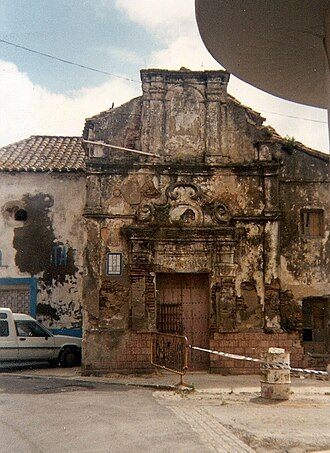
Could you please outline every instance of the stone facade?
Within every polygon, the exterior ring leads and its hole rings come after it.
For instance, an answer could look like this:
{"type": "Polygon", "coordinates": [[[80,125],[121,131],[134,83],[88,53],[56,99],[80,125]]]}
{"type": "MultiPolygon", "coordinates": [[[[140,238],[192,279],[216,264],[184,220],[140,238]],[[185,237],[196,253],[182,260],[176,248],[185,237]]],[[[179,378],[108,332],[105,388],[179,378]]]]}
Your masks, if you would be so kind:
{"type": "MultiPolygon", "coordinates": [[[[85,254],[86,274],[84,281],[84,347],[83,368],[85,373],[144,371],[151,369],[149,350],[152,332],[164,330],[163,322],[170,322],[169,309],[175,321],[172,332],[190,334],[189,342],[198,341],[214,349],[256,356],[270,347],[282,347],[292,352],[292,366],[308,364],[306,349],[317,357],[329,355],[329,327],[323,326],[322,347],[318,343],[315,324],[307,325],[306,309],[314,302],[329,305],[329,156],[308,149],[292,141],[283,139],[270,128],[263,126],[263,118],[227,94],[229,74],[223,71],[194,72],[183,69],[179,71],[141,70],[143,95],[117,108],[107,111],[87,120],[84,135],[87,158],[87,183],[85,216],[88,240],[85,254]],[[127,151],[90,143],[94,141],[131,149],[127,151]],[[193,314],[189,304],[195,304],[198,317],[193,314]]],[[[200,366],[214,372],[248,373],[256,370],[255,365],[246,362],[234,363],[227,359],[212,356],[200,366]]],[[[327,314],[322,323],[330,319],[327,314]]]]}
{"type": "MultiPolygon", "coordinates": [[[[223,71],[194,72],[183,69],[179,71],[147,70],[141,71],[143,95],[119,107],[86,120],[83,150],[81,137],[34,137],[0,149],[1,194],[0,304],[34,315],[55,332],[79,333],[84,319],[83,371],[87,373],[150,371],[150,341],[155,332],[169,332],[187,336],[190,343],[196,346],[257,357],[271,347],[283,348],[290,352],[292,366],[324,367],[330,357],[329,206],[329,156],[307,148],[293,140],[280,138],[273,129],[263,126],[263,118],[227,94],[229,75],[223,71]]],[[[258,371],[258,364],[192,352],[189,367],[224,373],[249,373],[258,371]]]]}

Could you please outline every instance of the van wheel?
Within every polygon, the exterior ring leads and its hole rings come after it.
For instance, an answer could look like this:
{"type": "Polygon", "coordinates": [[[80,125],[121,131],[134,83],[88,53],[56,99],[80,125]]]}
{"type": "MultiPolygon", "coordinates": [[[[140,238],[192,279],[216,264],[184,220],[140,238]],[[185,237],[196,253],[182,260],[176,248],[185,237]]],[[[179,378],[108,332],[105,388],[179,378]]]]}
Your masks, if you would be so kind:
{"type": "Polygon", "coordinates": [[[65,367],[72,367],[76,366],[80,364],[80,351],[76,349],[72,348],[67,348],[63,350],[62,350],[59,357],[59,362],[60,366],[65,367]]]}

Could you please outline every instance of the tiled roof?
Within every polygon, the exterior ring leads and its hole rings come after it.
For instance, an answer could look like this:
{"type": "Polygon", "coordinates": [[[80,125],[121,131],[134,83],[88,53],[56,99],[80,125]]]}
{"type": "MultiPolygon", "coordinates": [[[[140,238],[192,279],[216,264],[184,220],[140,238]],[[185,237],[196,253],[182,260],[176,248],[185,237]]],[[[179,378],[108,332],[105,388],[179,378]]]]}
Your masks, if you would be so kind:
{"type": "Polygon", "coordinates": [[[46,136],[31,136],[31,137],[0,148],[0,171],[17,172],[15,171],[38,172],[80,172],[85,170],[85,151],[82,145],[82,138],[78,137],[46,136]]]}

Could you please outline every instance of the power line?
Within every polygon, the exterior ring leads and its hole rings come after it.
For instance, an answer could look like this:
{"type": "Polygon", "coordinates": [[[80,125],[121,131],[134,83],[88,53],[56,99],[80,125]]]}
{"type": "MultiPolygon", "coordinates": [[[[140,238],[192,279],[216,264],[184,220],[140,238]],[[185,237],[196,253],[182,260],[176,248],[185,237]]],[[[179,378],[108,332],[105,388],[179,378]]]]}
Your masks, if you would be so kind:
{"type": "Polygon", "coordinates": [[[261,109],[260,110],[264,113],[273,114],[275,115],[287,117],[295,119],[302,120],[319,123],[326,124],[327,124],[327,121],[317,120],[309,118],[298,117],[298,116],[284,114],[280,113],[272,112],[261,109]]]}
{"type": "Polygon", "coordinates": [[[64,59],[32,49],[19,45],[15,43],[0,39],[0,42],[4,43],[11,46],[36,54],[68,64],[99,73],[106,75],[112,76],[118,78],[128,81],[134,82],[140,84],[140,81],[139,81],[122,76],[117,75],[112,73],[94,68],[64,59]]]}
{"type": "MultiPolygon", "coordinates": [[[[94,68],[64,59],[32,49],[17,44],[12,42],[7,41],[3,39],[0,39],[0,43],[1,42],[14,47],[42,56],[59,61],[63,63],[68,64],[82,68],[88,70],[110,76],[137,83],[141,83],[140,81],[126,77],[117,75],[112,73],[94,68]]],[[[327,121],[318,120],[307,118],[299,117],[292,115],[283,114],[274,112],[267,111],[262,109],[260,109],[262,112],[295,119],[308,121],[318,123],[327,124],[327,121]]]]}

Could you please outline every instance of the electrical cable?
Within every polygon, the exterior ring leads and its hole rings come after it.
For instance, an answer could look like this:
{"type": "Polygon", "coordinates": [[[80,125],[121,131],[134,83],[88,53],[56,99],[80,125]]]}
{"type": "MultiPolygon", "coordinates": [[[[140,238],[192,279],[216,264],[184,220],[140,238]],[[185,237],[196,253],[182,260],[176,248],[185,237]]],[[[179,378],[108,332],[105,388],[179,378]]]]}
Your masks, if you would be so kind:
{"type": "Polygon", "coordinates": [[[277,115],[280,116],[287,117],[295,119],[302,120],[319,123],[326,124],[327,124],[327,121],[318,120],[309,118],[298,117],[293,115],[290,115],[279,113],[268,111],[261,109],[259,110],[264,113],[277,115]]]}
{"type": "MultiPolygon", "coordinates": [[[[1,42],[14,47],[39,55],[52,59],[84,69],[110,76],[137,83],[141,83],[140,81],[126,77],[117,75],[112,73],[94,68],[64,59],[45,53],[19,45],[15,43],[2,39],[0,39],[0,43],[1,42]]],[[[307,121],[324,124],[327,124],[327,121],[317,120],[309,118],[298,117],[296,116],[267,111],[262,109],[260,109],[262,113],[272,114],[289,118],[307,121]]]]}
{"type": "Polygon", "coordinates": [[[19,45],[15,43],[7,41],[3,39],[0,39],[0,42],[4,43],[11,46],[36,54],[52,59],[68,64],[75,66],[95,72],[111,76],[122,79],[128,81],[134,82],[139,84],[142,82],[122,76],[121,76],[101,70],[77,63],[64,59],[45,53],[19,45]]]}

